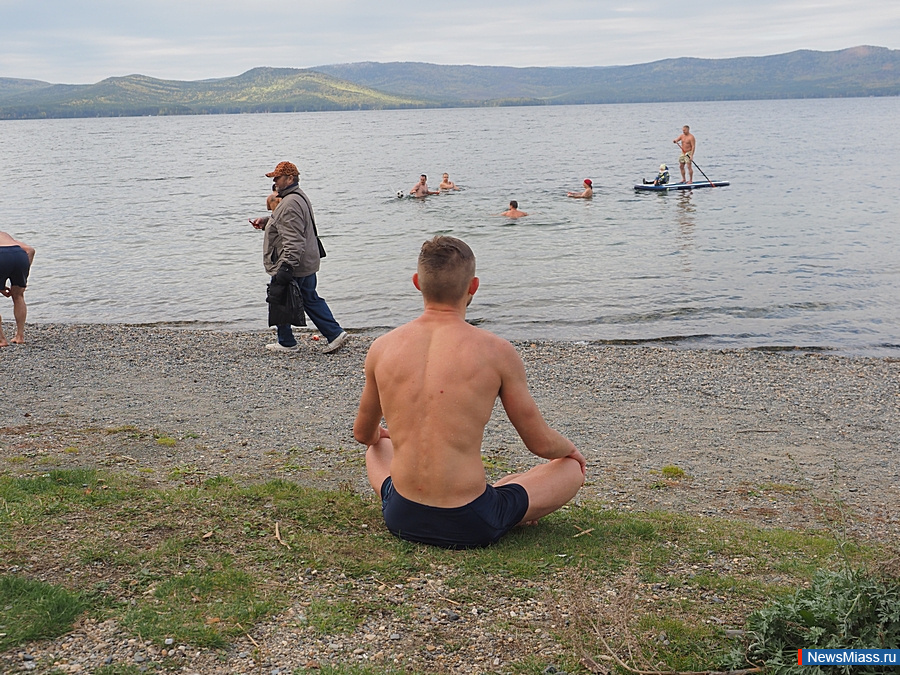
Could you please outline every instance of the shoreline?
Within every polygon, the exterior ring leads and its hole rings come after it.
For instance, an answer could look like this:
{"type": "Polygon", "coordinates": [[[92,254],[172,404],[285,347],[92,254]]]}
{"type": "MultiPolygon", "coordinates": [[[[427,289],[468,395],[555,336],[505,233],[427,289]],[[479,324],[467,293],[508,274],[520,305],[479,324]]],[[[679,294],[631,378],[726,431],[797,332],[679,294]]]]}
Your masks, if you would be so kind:
{"type": "MultiPolygon", "coordinates": [[[[530,389],[548,422],[573,441],[588,458],[588,482],[577,499],[620,510],[665,510],[752,521],[763,526],[824,527],[823,514],[840,505],[848,534],[863,538],[897,537],[900,520],[900,360],[790,351],[672,349],[575,342],[513,342],[526,364],[530,389]],[[673,478],[663,467],[675,467],[686,475],[673,478]]],[[[349,344],[331,356],[318,353],[321,344],[302,332],[299,352],[289,355],[266,352],[269,331],[226,332],[104,324],[29,324],[25,344],[0,351],[5,406],[0,411],[0,472],[23,476],[56,468],[86,467],[141,473],[161,483],[187,482],[222,473],[240,481],[282,478],[322,488],[346,487],[368,495],[362,448],[352,439],[352,425],[363,382],[363,360],[374,335],[355,333],[349,344]],[[165,436],[173,445],[160,445],[156,437],[165,436]]],[[[490,480],[540,461],[525,449],[498,403],[485,431],[483,453],[490,480]]]]}
{"type": "MultiPolygon", "coordinates": [[[[570,337],[557,338],[539,337],[507,337],[485,325],[482,317],[472,316],[467,319],[473,325],[480,326],[516,344],[532,342],[574,344],[588,344],[613,347],[640,348],[645,347],[693,351],[744,351],[813,353],[847,358],[900,359],[900,344],[888,343],[856,344],[781,344],[776,341],[740,342],[731,335],[698,334],[670,335],[642,338],[614,338],[570,337]]],[[[39,323],[29,323],[27,327],[89,327],[105,326],[113,328],[148,329],[246,334],[264,334],[270,331],[261,319],[258,327],[247,327],[248,321],[209,320],[164,320],[160,321],[115,322],[49,321],[39,323]]],[[[390,325],[384,326],[351,327],[346,330],[353,335],[376,337],[397,327],[390,325]]],[[[318,332],[313,326],[294,328],[298,336],[310,337],[318,332]]]]}

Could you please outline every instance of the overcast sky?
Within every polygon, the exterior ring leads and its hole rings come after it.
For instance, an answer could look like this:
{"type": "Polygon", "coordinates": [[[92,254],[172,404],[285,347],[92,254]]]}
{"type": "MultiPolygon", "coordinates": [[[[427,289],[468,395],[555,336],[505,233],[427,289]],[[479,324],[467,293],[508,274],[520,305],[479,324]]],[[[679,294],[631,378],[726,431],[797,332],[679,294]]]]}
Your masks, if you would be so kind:
{"type": "Polygon", "coordinates": [[[280,0],[270,3],[231,0],[0,0],[0,76],[79,84],[135,73],[165,79],[190,80],[234,76],[258,66],[301,68],[357,61],[422,61],[432,63],[519,66],[599,66],[632,64],[685,56],[705,58],[770,55],[801,49],[829,51],[863,44],[900,49],[900,1],[875,2],[836,0],[759,0],[686,2],[649,0],[442,0],[436,3],[410,3],[391,0],[280,0]]]}

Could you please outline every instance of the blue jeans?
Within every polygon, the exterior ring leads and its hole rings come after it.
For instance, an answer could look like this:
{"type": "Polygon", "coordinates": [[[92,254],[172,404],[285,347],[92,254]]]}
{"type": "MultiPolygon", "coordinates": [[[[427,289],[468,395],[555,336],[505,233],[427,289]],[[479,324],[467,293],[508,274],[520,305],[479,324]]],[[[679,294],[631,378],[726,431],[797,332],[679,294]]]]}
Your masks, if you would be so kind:
{"type": "MultiPolygon", "coordinates": [[[[324,300],[318,294],[316,290],[317,282],[316,274],[303,277],[295,277],[300,289],[304,305],[304,310],[323,336],[330,342],[339,336],[343,331],[342,327],[336,322],[330,309],[324,300]]],[[[291,325],[277,325],[278,342],[283,346],[290,347],[297,345],[291,325]]]]}

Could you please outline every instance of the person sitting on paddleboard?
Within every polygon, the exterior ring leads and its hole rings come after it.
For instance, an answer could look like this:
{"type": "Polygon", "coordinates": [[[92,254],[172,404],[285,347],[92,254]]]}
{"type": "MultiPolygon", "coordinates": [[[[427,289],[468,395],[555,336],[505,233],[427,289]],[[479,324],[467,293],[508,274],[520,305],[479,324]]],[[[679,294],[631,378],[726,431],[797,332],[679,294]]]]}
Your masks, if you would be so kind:
{"type": "MultiPolygon", "coordinates": [[[[656,178],[652,182],[655,186],[668,184],[670,178],[667,166],[664,162],[659,168],[659,172],[656,178]]],[[[643,180],[643,184],[651,184],[651,182],[652,181],[643,180]]]]}
{"type": "Polygon", "coordinates": [[[668,184],[670,177],[667,165],[664,163],[660,165],[659,172],[654,182],[655,185],[663,185],[668,184]]]}

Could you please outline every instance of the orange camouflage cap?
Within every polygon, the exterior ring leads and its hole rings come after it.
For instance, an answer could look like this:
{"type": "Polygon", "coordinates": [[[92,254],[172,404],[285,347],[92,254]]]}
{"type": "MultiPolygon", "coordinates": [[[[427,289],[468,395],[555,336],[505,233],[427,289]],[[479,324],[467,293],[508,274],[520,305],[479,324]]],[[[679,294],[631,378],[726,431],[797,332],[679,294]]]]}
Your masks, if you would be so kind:
{"type": "Polygon", "coordinates": [[[299,172],[297,168],[293,163],[286,161],[281,161],[273,171],[264,175],[268,177],[273,178],[281,176],[299,176],[299,172]]]}

